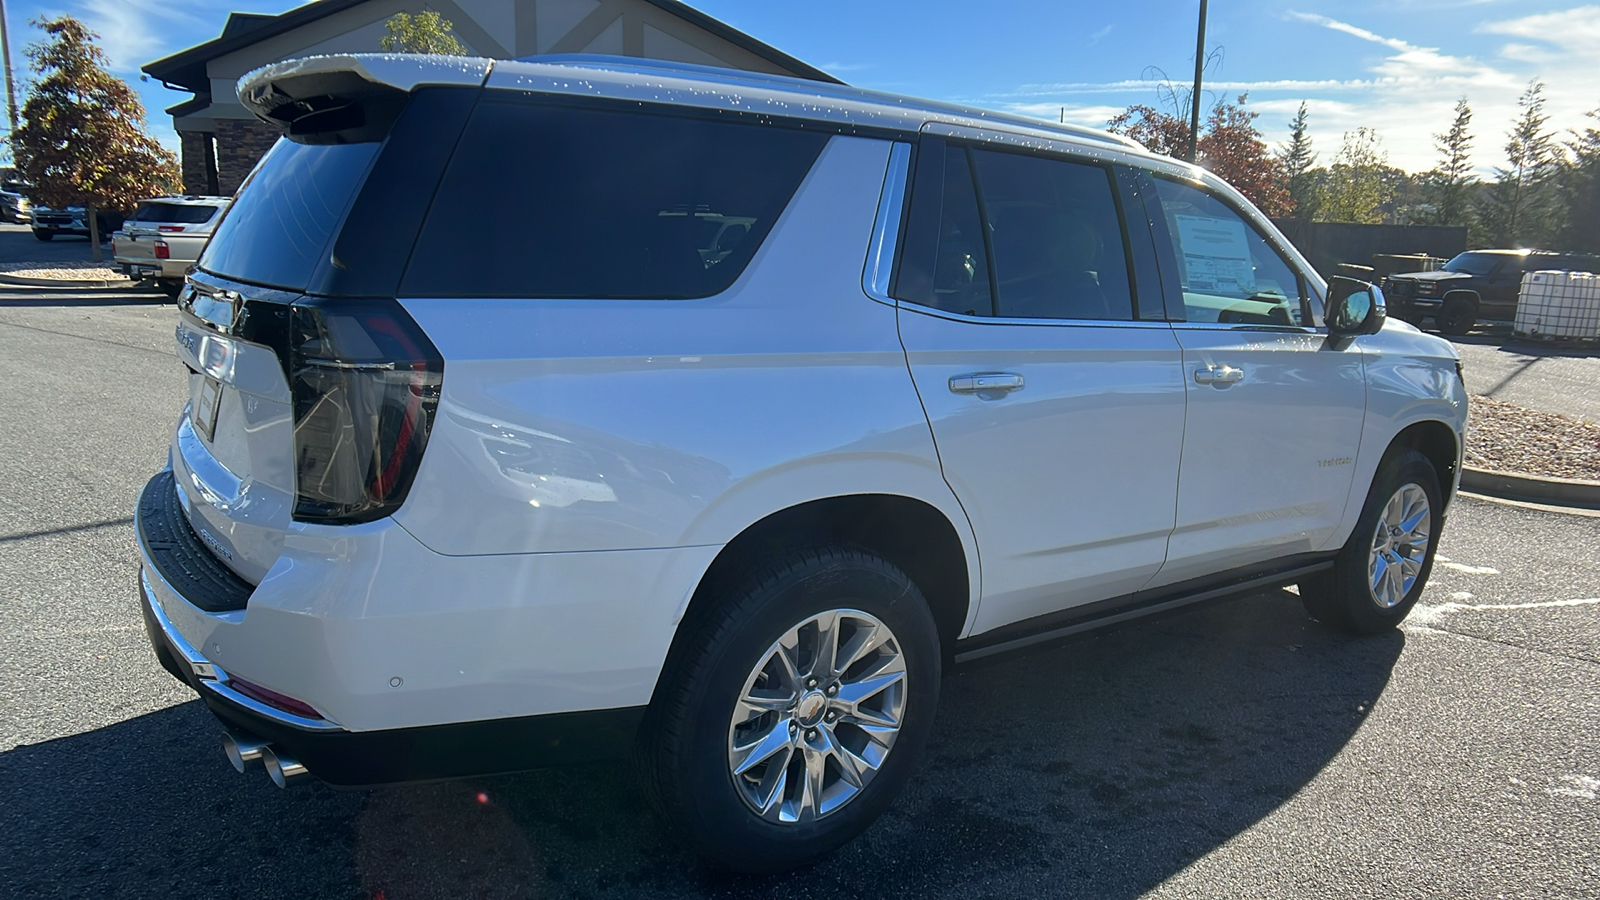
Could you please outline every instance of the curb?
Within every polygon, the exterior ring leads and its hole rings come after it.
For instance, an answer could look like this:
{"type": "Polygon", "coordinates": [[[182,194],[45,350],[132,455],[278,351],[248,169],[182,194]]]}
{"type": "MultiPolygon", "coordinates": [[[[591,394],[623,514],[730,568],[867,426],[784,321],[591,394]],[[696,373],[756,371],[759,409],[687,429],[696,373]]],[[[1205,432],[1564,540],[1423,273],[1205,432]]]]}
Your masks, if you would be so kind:
{"type": "Polygon", "coordinates": [[[100,288],[133,286],[136,282],[131,279],[110,279],[76,280],[26,277],[0,273],[0,284],[20,286],[80,288],[100,288]]]}
{"type": "Polygon", "coordinates": [[[1505,499],[1588,509],[1600,509],[1600,481],[1539,477],[1522,474],[1479,469],[1463,466],[1459,485],[1462,490],[1505,499]]]}

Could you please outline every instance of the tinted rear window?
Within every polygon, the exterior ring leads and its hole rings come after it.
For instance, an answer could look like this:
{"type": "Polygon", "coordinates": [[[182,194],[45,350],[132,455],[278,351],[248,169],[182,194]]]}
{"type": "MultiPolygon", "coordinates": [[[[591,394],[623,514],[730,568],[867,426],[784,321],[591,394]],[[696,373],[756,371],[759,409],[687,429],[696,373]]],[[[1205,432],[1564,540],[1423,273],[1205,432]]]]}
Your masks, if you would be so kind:
{"type": "Polygon", "coordinates": [[[727,289],[750,260],[825,144],[828,136],[775,125],[535,104],[514,100],[484,100],[474,112],[439,189],[412,256],[401,290],[406,296],[616,298],[683,298],[707,296],[727,289]]]}
{"type": "Polygon", "coordinates": [[[165,203],[141,203],[137,209],[132,221],[143,223],[186,224],[205,224],[218,212],[218,207],[203,205],[196,205],[165,203]]]}
{"type": "Polygon", "coordinates": [[[237,280],[290,290],[302,290],[325,255],[330,238],[380,146],[377,142],[334,145],[306,145],[280,139],[262,160],[218,226],[199,261],[200,269],[237,280]]]}

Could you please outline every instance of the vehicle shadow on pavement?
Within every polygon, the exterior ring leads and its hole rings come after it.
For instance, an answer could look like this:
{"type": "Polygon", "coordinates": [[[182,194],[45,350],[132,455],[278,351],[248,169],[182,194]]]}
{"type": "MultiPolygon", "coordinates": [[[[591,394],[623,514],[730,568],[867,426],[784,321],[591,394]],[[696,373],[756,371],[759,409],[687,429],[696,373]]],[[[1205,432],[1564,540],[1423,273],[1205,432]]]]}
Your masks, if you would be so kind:
{"type": "Polygon", "coordinates": [[[1347,744],[1386,685],[1405,642],[1400,631],[1358,641],[1334,635],[1306,618],[1293,594],[1279,591],[948,671],[934,737],[919,773],[887,814],[862,837],[804,873],[768,878],[726,876],[708,870],[680,850],[650,816],[625,766],[603,765],[366,792],[337,792],[320,785],[279,792],[258,767],[243,777],[229,769],[214,739],[219,730],[197,701],[86,733],[0,754],[0,881],[22,896],[426,897],[805,897],[1138,896],[1272,812],[1300,791],[1347,744]]]}
{"type": "Polygon", "coordinates": [[[1600,356],[1600,344],[1565,340],[1545,340],[1515,336],[1508,328],[1502,331],[1448,337],[1454,343],[1492,347],[1506,353],[1538,358],[1552,357],[1571,358],[1589,358],[1600,356]]]}

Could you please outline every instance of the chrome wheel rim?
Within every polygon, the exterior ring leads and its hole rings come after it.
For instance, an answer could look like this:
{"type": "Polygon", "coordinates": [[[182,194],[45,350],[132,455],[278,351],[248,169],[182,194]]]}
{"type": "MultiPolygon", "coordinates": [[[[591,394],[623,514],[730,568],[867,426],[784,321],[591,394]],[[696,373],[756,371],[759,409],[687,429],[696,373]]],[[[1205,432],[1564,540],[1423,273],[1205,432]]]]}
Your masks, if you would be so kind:
{"type": "Polygon", "coordinates": [[[810,822],[838,811],[859,795],[881,769],[899,734],[906,700],[907,676],[904,655],[894,635],[880,619],[859,610],[839,609],[814,615],[791,628],[762,654],[734,706],[728,737],[728,767],[738,793],[751,810],[767,821],[786,824],[810,822]]]}
{"type": "Polygon", "coordinates": [[[1430,506],[1426,492],[1418,484],[1408,483],[1397,490],[1384,507],[1377,523],[1369,555],[1368,574],[1369,590],[1374,601],[1380,608],[1391,609],[1400,604],[1410,592],[1420,574],[1428,553],[1431,528],[1430,506]]]}

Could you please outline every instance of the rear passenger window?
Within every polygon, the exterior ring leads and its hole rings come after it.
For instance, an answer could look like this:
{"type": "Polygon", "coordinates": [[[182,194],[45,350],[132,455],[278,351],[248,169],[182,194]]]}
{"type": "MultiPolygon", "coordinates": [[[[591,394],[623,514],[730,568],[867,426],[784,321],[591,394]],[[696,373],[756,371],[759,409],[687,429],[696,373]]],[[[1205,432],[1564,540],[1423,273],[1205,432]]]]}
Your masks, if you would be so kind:
{"type": "Polygon", "coordinates": [[[896,294],[899,299],[966,315],[1048,319],[1132,320],[1133,302],[1123,230],[1108,168],[1056,159],[972,149],[924,141],[924,153],[932,157],[919,163],[896,294]]]}
{"type": "Polygon", "coordinates": [[[978,179],[980,200],[990,236],[997,294],[997,314],[1003,317],[1132,320],[1133,310],[1127,256],[1109,168],[1012,153],[973,150],[972,155],[978,179]]]}
{"type": "Polygon", "coordinates": [[[712,295],[729,287],[751,259],[827,141],[827,135],[778,126],[486,99],[474,112],[440,186],[414,250],[401,289],[404,296],[612,298],[692,298],[712,295]]]}
{"type": "Polygon", "coordinates": [[[1298,275],[1249,222],[1224,203],[1199,188],[1158,176],[1153,178],[1176,259],[1186,316],[1188,322],[1257,325],[1314,326],[1311,308],[1298,275]]]}

